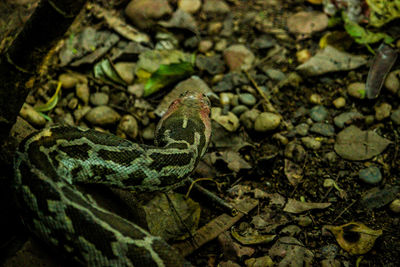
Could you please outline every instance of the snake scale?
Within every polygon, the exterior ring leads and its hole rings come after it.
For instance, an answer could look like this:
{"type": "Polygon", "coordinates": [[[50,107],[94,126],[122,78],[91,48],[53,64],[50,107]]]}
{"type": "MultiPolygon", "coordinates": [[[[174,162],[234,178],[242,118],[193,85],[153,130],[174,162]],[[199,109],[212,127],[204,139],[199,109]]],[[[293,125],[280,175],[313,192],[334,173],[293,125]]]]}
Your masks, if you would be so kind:
{"type": "Polygon", "coordinates": [[[98,184],[138,191],[165,191],[173,189],[185,182],[185,178],[192,172],[205,152],[210,141],[211,129],[209,116],[210,110],[210,103],[207,97],[199,93],[187,92],[173,102],[159,123],[156,129],[155,146],[140,145],[107,133],[65,126],[56,126],[42,130],[27,137],[21,144],[16,154],[14,184],[16,199],[23,223],[33,234],[50,246],[63,253],[67,258],[85,266],[191,266],[188,262],[175,250],[159,237],[153,236],[137,225],[98,205],[92,197],[77,190],[76,184],[98,184]]]}

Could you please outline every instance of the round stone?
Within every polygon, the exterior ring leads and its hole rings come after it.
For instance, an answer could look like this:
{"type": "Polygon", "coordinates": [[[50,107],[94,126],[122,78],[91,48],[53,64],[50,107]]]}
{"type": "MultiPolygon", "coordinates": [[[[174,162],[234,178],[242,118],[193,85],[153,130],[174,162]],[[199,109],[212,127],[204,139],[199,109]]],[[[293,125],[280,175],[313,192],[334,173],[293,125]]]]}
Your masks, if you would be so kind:
{"type": "Polygon", "coordinates": [[[116,111],[111,108],[107,106],[99,106],[90,110],[85,116],[86,120],[90,122],[91,124],[101,126],[110,125],[114,124],[119,121],[120,117],[121,117],[116,111]]]}
{"type": "Polygon", "coordinates": [[[243,105],[239,105],[235,107],[230,111],[233,113],[238,116],[239,116],[243,113],[249,110],[248,107],[247,107],[243,105]]]}
{"type": "Polygon", "coordinates": [[[359,170],[359,177],[363,182],[374,185],[375,184],[379,183],[382,179],[382,175],[378,167],[374,166],[372,166],[367,168],[359,170]]]}
{"type": "Polygon", "coordinates": [[[281,120],[281,116],[273,113],[268,112],[264,112],[260,114],[259,114],[256,119],[254,123],[254,130],[260,132],[264,132],[276,129],[280,124],[281,120]]]}
{"type": "Polygon", "coordinates": [[[239,95],[239,99],[241,103],[248,106],[252,106],[256,104],[257,99],[252,94],[248,93],[243,93],[239,95]]]}
{"type": "Polygon", "coordinates": [[[395,213],[400,213],[400,199],[395,199],[389,206],[390,210],[395,213]]]}
{"type": "Polygon", "coordinates": [[[94,106],[96,106],[107,105],[109,100],[109,95],[105,93],[101,92],[97,92],[90,95],[90,103],[94,106]]]}
{"type": "Polygon", "coordinates": [[[298,124],[295,128],[295,133],[302,136],[306,136],[308,134],[309,126],[307,123],[300,123],[302,124],[298,124]]]}
{"type": "Polygon", "coordinates": [[[389,104],[385,102],[378,106],[375,106],[375,118],[379,121],[380,121],[384,119],[389,117],[392,108],[393,107],[389,104]]]}
{"type": "Polygon", "coordinates": [[[318,150],[321,146],[321,142],[312,137],[308,136],[304,137],[302,137],[301,140],[302,142],[305,146],[306,147],[313,150],[318,150]]]}
{"type": "Polygon", "coordinates": [[[321,122],[325,120],[326,119],[328,115],[328,111],[324,106],[318,105],[316,106],[314,106],[310,111],[310,116],[313,120],[317,122],[321,122]]]}
{"type": "Polygon", "coordinates": [[[352,83],[348,85],[347,90],[348,94],[353,97],[356,98],[361,99],[365,98],[365,83],[355,82],[357,83],[352,83]]]}
{"type": "Polygon", "coordinates": [[[340,97],[336,98],[333,102],[333,105],[338,109],[342,108],[346,105],[346,101],[344,97],[340,97]]]}

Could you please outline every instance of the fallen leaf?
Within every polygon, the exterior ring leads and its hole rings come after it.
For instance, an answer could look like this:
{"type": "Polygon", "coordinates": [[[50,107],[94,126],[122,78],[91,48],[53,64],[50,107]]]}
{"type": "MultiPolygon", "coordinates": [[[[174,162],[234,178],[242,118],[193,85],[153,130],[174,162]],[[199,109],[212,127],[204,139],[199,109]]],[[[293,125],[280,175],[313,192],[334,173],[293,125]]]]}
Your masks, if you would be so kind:
{"type": "Polygon", "coordinates": [[[324,209],[330,206],[332,204],[330,203],[322,203],[304,202],[298,201],[294,199],[288,199],[288,201],[285,206],[283,210],[283,211],[291,213],[302,213],[302,212],[314,209],[324,209]]]}
{"type": "Polygon", "coordinates": [[[248,162],[243,159],[239,152],[232,151],[230,150],[226,150],[228,151],[224,151],[220,152],[221,155],[223,160],[228,164],[228,168],[233,171],[235,172],[239,172],[242,169],[251,169],[252,167],[248,162]]]}
{"type": "Polygon", "coordinates": [[[342,158],[350,160],[366,160],[371,158],[382,153],[391,142],[391,141],[381,137],[376,133],[372,131],[363,131],[353,125],[351,125],[338,133],[334,149],[342,158]]]}
{"type": "Polygon", "coordinates": [[[290,160],[286,159],[285,160],[284,172],[289,181],[292,186],[296,186],[299,182],[300,183],[303,177],[303,170],[302,166],[290,160]]]}
{"type": "Polygon", "coordinates": [[[269,251],[268,255],[271,257],[284,258],[279,262],[274,266],[312,266],[313,257],[314,257],[313,253],[308,249],[298,240],[296,238],[287,236],[288,237],[282,237],[278,239],[269,251]]]}
{"type": "Polygon", "coordinates": [[[369,228],[362,223],[354,222],[353,222],[339,226],[325,226],[325,228],[332,232],[341,248],[354,255],[366,254],[372,248],[374,244],[376,239],[382,234],[382,230],[374,230],[369,228]]]}
{"type": "Polygon", "coordinates": [[[235,228],[236,227],[232,227],[231,230],[231,234],[233,238],[237,240],[240,244],[245,245],[250,245],[265,244],[273,241],[276,236],[277,235],[251,235],[243,236],[238,233],[235,228]]]}
{"type": "Polygon", "coordinates": [[[39,112],[44,112],[52,110],[57,104],[60,96],[61,92],[62,83],[60,82],[59,81],[55,92],[53,95],[45,104],[34,107],[35,110],[39,112]]]}

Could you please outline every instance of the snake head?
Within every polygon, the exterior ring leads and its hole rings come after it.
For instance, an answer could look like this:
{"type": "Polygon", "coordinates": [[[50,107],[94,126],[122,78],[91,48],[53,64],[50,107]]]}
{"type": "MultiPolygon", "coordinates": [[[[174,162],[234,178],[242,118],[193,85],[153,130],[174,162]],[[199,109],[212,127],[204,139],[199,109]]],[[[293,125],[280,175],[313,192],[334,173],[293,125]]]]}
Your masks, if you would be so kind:
{"type": "Polygon", "coordinates": [[[173,101],[157,126],[156,131],[156,144],[159,146],[165,146],[174,141],[182,140],[187,141],[190,145],[195,144],[197,135],[200,138],[199,147],[201,157],[205,152],[210,140],[211,134],[211,125],[210,116],[211,104],[209,99],[204,94],[196,92],[188,91],[180,95],[180,97],[173,101]]]}

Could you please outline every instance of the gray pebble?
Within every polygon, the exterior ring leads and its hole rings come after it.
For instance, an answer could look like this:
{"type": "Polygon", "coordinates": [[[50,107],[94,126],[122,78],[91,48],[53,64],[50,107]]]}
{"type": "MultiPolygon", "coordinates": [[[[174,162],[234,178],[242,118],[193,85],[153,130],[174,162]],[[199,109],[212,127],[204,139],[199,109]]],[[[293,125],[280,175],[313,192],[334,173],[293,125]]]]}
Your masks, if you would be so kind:
{"type": "Polygon", "coordinates": [[[372,166],[367,168],[359,170],[359,177],[363,182],[374,185],[375,184],[379,183],[382,179],[382,175],[379,168],[375,166],[372,166]]]}
{"type": "Polygon", "coordinates": [[[323,156],[324,162],[325,160],[328,164],[332,164],[336,162],[337,160],[337,156],[335,152],[333,151],[329,152],[328,152],[323,156]]]}
{"type": "Polygon", "coordinates": [[[109,95],[105,93],[101,92],[97,92],[90,95],[90,103],[94,106],[98,106],[107,105],[109,100],[109,95]]]}
{"type": "Polygon", "coordinates": [[[80,121],[89,111],[91,109],[90,106],[84,106],[81,108],[75,109],[73,113],[76,121],[80,121]]]}
{"type": "Polygon", "coordinates": [[[363,119],[364,117],[361,113],[354,111],[356,112],[352,112],[345,112],[339,115],[334,118],[334,123],[337,127],[342,128],[343,128],[347,125],[351,124],[354,121],[359,119],[363,119]]]}
{"type": "Polygon", "coordinates": [[[334,128],[331,124],[321,123],[314,123],[310,129],[311,132],[319,134],[325,136],[330,137],[334,135],[334,128]]]}
{"type": "Polygon", "coordinates": [[[270,79],[280,81],[284,80],[286,77],[286,75],[282,72],[280,70],[272,69],[267,69],[263,71],[265,72],[265,73],[270,79]]]}
{"type": "Polygon", "coordinates": [[[239,116],[243,113],[249,110],[249,108],[243,105],[237,105],[239,106],[235,106],[231,111],[233,113],[238,116],[239,116]]]}
{"type": "Polygon", "coordinates": [[[252,94],[248,93],[243,93],[239,95],[239,99],[241,103],[248,106],[252,106],[255,105],[257,100],[252,94]]]}
{"type": "Polygon", "coordinates": [[[256,119],[261,112],[259,110],[255,109],[251,109],[251,110],[246,111],[240,115],[240,123],[246,127],[246,129],[250,129],[252,130],[254,126],[254,123],[256,119]]]}
{"type": "Polygon", "coordinates": [[[400,125],[400,109],[398,109],[394,111],[391,115],[391,119],[396,125],[400,125]]]}
{"type": "Polygon", "coordinates": [[[89,101],[90,90],[88,84],[84,83],[80,83],[76,85],[76,96],[83,101],[84,104],[87,105],[89,101]]]}
{"type": "Polygon", "coordinates": [[[317,122],[321,122],[325,120],[326,119],[328,115],[328,111],[324,106],[318,105],[316,106],[314,106],[310,111],[310,116],[313,120],[317,122]]]}
{"type": "Polygon", "coordinates": [[[156,126],[154,123],[151,123],[150,125],[143,130],[142,135],[143,139],[149,140],[153,140],[155,135],[154,133],[156,126]]]}
{"type": "Polygon", "coordinates": [[[306,136],[308,133],[309,129],[309,125],[305,123],[300,123],[302,124],[298,124],[295,128],[295,133],[302,136],[306,136]]]}

